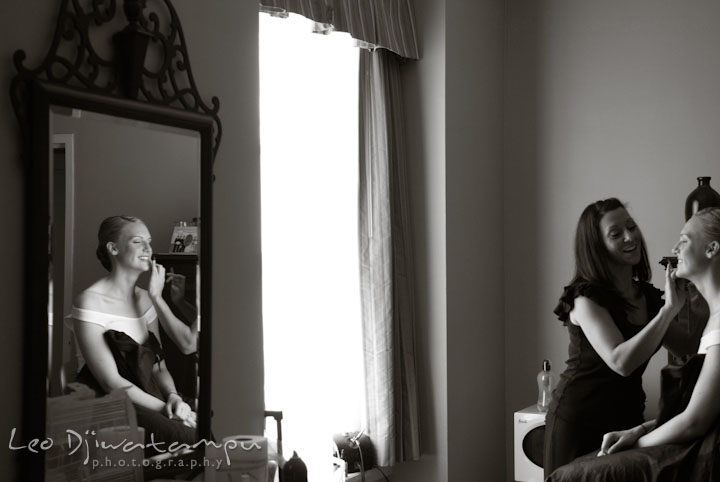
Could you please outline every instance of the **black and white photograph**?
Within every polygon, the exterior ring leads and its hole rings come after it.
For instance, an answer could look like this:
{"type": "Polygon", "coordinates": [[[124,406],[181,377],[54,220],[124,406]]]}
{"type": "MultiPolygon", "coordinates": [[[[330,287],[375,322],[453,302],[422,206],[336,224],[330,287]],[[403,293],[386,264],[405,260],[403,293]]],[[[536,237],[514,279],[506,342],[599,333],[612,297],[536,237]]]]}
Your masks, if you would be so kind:
{"type": "Polygon", "coordinates": [[[5,258],[0,302],[4,308],[2,426],[7,445],[0,452],[3,480],[62,482],[190,480],[212,482],[720,482],[720,94],[720,4],[710,1],[466,0],[5,0],[0,17],[0,151],[0,200],[5,258]]]}

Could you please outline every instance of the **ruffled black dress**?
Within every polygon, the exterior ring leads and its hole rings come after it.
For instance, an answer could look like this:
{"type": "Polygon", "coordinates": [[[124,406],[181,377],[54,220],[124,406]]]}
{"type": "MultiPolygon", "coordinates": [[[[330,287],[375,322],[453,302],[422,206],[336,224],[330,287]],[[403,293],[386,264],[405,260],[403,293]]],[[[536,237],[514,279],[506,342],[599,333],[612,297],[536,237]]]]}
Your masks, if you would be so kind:
{"type": "MultiPolygon", "coordinates": [[[[645,326],[629,323],[626,309],[627,303],[617,290],[581,280],[566,287],[555,310],[556,316],[567,325],[570,337],[567,365],[553,394],[553,398],[546,417],[545,445],[543,465],[546,477],[556,468],[600,447],[602,437],[606,432],[625,429],[642,423],[646,397],[642,387],[642,375],[648,363],[643,364],[627,377],[621,376],[608,367],[589,342],[580,327],[569,322],[569,314],[577,297],[582,296],[589,298],[608,311],[618,329],[626,341],[637,334],[645,326]]],[[[645,298],[648,319],[652,319],[663,305],[662,292],[645,281],[637,283],[645,298]]]]}
{"type": "MultiPolygon", "coordinates": [[[[670,444],[629,450],[597,458],[596,450],[557,470],[549,477],[548,482],[720,482],[720,419],[705,436],[690,443],[680,444],[670,444]]],[[[700,373],[705,355],[696,353],[682,366],[670,365],[662,370],[661,400],[660,413],[657,420],[658,426],[680,413],[686,408],[700,373]]]]}

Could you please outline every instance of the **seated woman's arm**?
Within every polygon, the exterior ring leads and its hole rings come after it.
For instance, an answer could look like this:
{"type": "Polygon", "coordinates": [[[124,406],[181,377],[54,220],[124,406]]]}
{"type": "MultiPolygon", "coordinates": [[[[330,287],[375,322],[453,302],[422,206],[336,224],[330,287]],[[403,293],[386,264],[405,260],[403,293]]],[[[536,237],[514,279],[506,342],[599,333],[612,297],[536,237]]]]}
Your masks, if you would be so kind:
{"type": "Polygon", "coordinates": [[[708,348],[698,380],[694,388],[688,405],[685,410],[654,430],[638,439],[637,445],[641,447],[672,443],[681,443],[696,439],[704,435],[717,420],[720,415],[720,370],[720,345],[715,345],[708,348]]]}
{"type": "MultiPolygon", "coordinates": [[[[181,420],[186,425],[192,428],[196,428],[196,417],[190,406],[186,403],[178,393],[172,375],[167,368],[165,361],[162,360],[154,364],[152,375],[158,387],[165,398],[166,402],[163,412],[168,418],[181,420]]],[[[158,321],[152,321],[148,326],[148,330],[158,339],[160,339],[158,321]]]]}
{"type": "Polygon", "coordinates": [[[124,389],[132,402],[136,404],[155,411],[162,411],[165,407],[165,402],[149,394],[120,375],[111,351],[104,338],[104,327],[95,324],[74,319],[74,328],[80,350],[92,374],[106,394],[117,389],[124,389]]]}
{"type": "Polygon", "coordinates": [[[597,455],[602,456],[629,449],[635,447],[638,439],[656,427],[656,420],[651,420],[629,429],[606,433],[603,438],[600,451],[597,455]]]}
{"type": "Polygon", "coordinates": [[[654,420],[642,424],[627,430],[612,432],[605,434],[599,455],[610,454],[635,447],[643,447],[692,441],[703,436],[717,420],[720,415],[720,406],[717,402],[720,396],[720,344],[708,349],[702,369],[688,404],[685,410],[659,427],[655,428],[656,424],[654,420]]]}
{"type": "Polygon", "coordinates": [[[172,376],[168,370],[164,361],[161,361],[153,367],[153,376],[167,401],[164,408],[164,414],[169,418],[182,420],[188,427],[195,428],[196,424],[196,418],[191,408],[182,398],[177,392],[172,376]]]}

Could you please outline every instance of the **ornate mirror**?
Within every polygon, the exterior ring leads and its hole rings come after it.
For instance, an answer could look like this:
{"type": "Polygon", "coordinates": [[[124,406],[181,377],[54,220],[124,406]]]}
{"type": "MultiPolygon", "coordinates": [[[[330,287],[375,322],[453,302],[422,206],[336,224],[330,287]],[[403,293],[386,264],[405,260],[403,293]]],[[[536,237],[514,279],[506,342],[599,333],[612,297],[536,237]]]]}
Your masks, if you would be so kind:
{"type": "MultiPolygon", "coordinates": [[[[148,480],[197,467],[206,441],[210,440],[210,384],[212,165],[221,137],[217,97],[208,106],[201,98],[194,82],[180,22],[170,1],[62,0],[53,42],[43,63],[35,69],[24,66],[25,52],[17,50],[14,60],[18,73],[11,86],[11,97],[23,131],[26,174],[26,290],[24,408],[22,433],[14,443],[22,447],[24,479],[83,480],[99,467],[91,466],[98,439],[108,440],[106,447],[131,433],[141,450],[132,452],[138,467],[117,469],[120,476],[136,474],[148,480]],[[161,359],[173,380],[176,392],[193,411],[192,438],[199,443],[173,447],[155,445],[152,455],[142,434],[150,431],[123,389],[105,393],[103,384],[93,386],[83,374],[87,356],[78,340],[75,298],[107,273],[96,257],[99,223],[112,215],[130,215],[141,219],[152,239],[142,260],[151,270],[150,249],[156,263],[165,267],[162,309],[155,320],[160,348],[152,352],[154,367],[161,359]],[[189,335],[184,346],[161,320],[166,307],[189,335]]],[[[136,283],[140,300],[151,282],[149,273],[141,273],[136,283]]],[[[117,357],[146,357],[137,346],[117,357]]],[[[103,334],[114,356],[116,348],[107,338],[109,329],[103,334]]],[[[112,476],[110,467],[100,467],[112,476]]]]}

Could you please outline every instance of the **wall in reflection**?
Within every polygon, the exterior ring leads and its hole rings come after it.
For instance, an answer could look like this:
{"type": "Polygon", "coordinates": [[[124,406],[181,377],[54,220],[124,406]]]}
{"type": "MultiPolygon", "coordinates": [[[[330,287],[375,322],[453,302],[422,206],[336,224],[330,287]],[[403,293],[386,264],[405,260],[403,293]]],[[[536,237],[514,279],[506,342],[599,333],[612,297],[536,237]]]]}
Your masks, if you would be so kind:
{"type": "Polygon", "coordinates": [[[153,252],[169,252],[173,223],[181,220],[188,221],[199,216],[199,178],[200,141],[196,133],[137,121],[130,121],[85,111],[54,109],[52,117],[52,134],[74,134],[74,177],[75,181],[73,243],[73,296],[103,275],[105,271],[95,257],[98,226],[105,217],[117,214],[127,214],[139,217],[144,221],[153,237],[153,252]]]}

